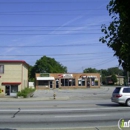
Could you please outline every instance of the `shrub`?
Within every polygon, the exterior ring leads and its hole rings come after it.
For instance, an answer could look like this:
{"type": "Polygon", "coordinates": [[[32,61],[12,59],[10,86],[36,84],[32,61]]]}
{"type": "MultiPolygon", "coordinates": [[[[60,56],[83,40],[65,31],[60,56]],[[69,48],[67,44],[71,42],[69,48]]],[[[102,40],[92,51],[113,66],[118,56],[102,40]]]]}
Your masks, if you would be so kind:
{"type": "Polygon", "coordinates": [[[24,96],[22,97],[26,98],[32,93],[36,90],[35,89],[29,88],[28,87],[22,90],[20,91],[22,92],[18,92],[17,95],[18,96],[24,96]]]}

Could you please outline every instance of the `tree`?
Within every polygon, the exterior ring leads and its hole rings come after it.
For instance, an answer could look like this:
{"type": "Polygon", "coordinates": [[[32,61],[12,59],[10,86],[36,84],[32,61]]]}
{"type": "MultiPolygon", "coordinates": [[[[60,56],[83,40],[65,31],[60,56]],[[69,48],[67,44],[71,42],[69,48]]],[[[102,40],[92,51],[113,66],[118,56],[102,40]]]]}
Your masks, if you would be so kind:
{"type": "Polygon", "coordinates": [[[48,57],[44,56],[40,58],[40,59],[36,61],[35,65],[32,67],[31,72],[31,77],[35,77],[35,73],[66,73],[67,71],[67,67],[66,67],[62,65],[53,58],[48,57]]]}
{"type": "Polygon", "coordinates": [[[106,35],[103,37],[101,37],[99,41],[103,42],[101,43],[106,43],[108,47],[112,48],[114,52],[114,56],[117,56],[119,63],[119,65],[122,65],[123,69],[129,71],[130,71],[130,39],[130,8],[130,0],[125,0],[125,2],[122,0],[110,0],[109,4],[107,5],[107,9],[109,12],[110,17],[111,15],[112,21],[108,27],[106,25],[102,25],[101,28],[102,28],[101,31],[106,35]]]}
{"type": "Polygon", "coordinates": [[[107,72],[108,70],[108,76],[114,74],[123,76],[123,70],[122,70],[117,67],[111,67],[113,68],[108,68],[107,72]]]}
{"type": "Polygon", "coordinates": [[[111,79],[114,85],[117,81],[117,78],[115,74],[112,74],[111,79]]]}
{"type": "Polygon", "coordinates": [[[87,68],[83,70],[83,73],[97,73],[99,71],[94,68],[87,68]]]}
{"type": "MultiPolygon", "coordinates": [[[[33,66],[29,65],[28,74],[28,79],[29,81],[33,81],[33,83],[35,78],[36,77],[32,76],[32,72],[33,66]]],[[[34,75],[35,75],[35,74],[34,73],[34,75]]]]}

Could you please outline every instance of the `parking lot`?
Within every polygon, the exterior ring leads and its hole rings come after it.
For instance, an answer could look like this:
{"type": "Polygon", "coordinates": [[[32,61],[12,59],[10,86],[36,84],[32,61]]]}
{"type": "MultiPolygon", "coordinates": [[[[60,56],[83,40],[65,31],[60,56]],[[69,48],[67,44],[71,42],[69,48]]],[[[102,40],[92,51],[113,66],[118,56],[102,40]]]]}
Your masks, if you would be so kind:
{"type": "Polygon", "coordinates": [[[52,98],[54,93],[56,94],[56,98],[61,99],[59,98],[64,99],[75,100],[80,99],[84,100],[92,98],[90,99],[100,99],[98,98],[108,99],[110,98],[113,91],[115,87],[109,86],[110,87],[104,86],[100,87],[102,88],[91,88],[87,89],[89,88],[85,89],[58,89],[42,90],[36,90],[34,94],[34,97],[32,98],[52,98]]]}

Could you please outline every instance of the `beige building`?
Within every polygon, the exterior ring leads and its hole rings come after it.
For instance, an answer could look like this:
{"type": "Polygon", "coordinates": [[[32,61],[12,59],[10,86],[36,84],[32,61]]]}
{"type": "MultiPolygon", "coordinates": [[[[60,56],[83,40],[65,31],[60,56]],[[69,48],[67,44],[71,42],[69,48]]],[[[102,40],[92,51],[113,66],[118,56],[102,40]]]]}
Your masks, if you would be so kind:
{"type": "MultiPolygon", "coordinates": [[[[115,85],[124,85],[124,76],[116,75],[117,79],[117,83],[116,81],[115,85]]],[[[106,76],[106,84],[113,84],[113,82],[111,78],[111,74],[110,76],[106,76]]]]}
{"type": "Polygon", "coordinates": [[[28,64],[24,61],[7,60],[0,60],[0,96],[4,96],[7,95],[12,96],[16,96],[17,92],[22,90],[23,89],[28,86],[28,64]]]}
{"type": "Polygon", "coordinates": [[[69,73],[65,74],[61,73],[36,73],[36,89],[49,89],[54,88],[52,89],[59,88],[64,88],[62,89],[71,88],[99,88],[100,86],[100,74],[98,73],[69,73]]]}

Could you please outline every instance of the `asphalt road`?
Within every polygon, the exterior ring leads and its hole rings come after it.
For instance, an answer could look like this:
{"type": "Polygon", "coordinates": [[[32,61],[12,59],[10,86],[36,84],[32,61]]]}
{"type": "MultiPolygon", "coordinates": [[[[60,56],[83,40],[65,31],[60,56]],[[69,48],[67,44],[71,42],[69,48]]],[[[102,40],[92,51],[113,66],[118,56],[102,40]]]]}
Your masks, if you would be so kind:
{"type": "MultiPolygon", "coordinates": [[[[106,89],[96,90],[90,90],[86,91],[80,90],[73,91],[75,90],[62,90],[61,89],[59,93],[57,92],[59,96],[64,95],[66,92],[68,97],[69,94],[69,100],[49,100],[45,101],[37,100],[38,101],[33,100],[29,101],[30,100],[24,100],[16,99],[12,101],[6,100],[1,100],[0,103],[0,130],[38,130],[62,130],[60,129],[69,130],[83,130],[81,129],[90,130],[118,130],[118,126],[117,126],[119,119],[121,119],[130,120],[130,107],[123,106],[119,106],[119,105],[111,102],[110,98],[112,89],[104,88],[106,89]],[[73,98],[76,97],[78,98],[73,98]]],[[[52,91],[43,91],[45,92],[47,96],[52,95],[52,91]]]]}
{"type": "Polygon", "coordinates": [[[65,101],[46,101],[26,102],[1,102],[0,109],[0,128],[6,130],[5,128],[19,129],[24,128],[25,130],[29,128],[38,129],[38,128],[45,129],[53,129],[55,128],[57,130],[63,128],[73,129],[80,128],[78,129],[84,128],[87,130],[87,128],[92,127],[94,128],[107,127],[115,126],[115,128],[119,128],[117,126],[118,120],[122,118],[126,120],[130,120],[130,111],[129,113],[130,108],[125,106],[120,106],[117,104],[113,103],[112,104],[110,100],[106,100],[102,99],[103,100],[89,100],[83,101],[85,100],[65,101]]]}

